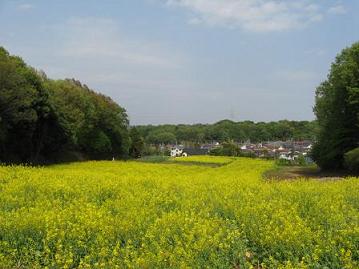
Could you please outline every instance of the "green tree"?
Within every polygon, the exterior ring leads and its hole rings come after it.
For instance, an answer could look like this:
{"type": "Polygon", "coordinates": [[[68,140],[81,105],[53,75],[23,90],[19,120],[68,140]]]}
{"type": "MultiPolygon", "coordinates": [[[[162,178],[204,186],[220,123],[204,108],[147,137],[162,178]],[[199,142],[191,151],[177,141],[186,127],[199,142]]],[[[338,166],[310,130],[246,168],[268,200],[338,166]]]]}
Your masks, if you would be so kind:
{"type": "Polygon", "coordinates": [[[358,146],[359,138],[359,43],[355,43],[349,48],[344,49],[336,58],[335,62],[332,64],[330,72],[326,81],[319,86],[316,91],[316,104],[314,110],[318,120],[319,128],[319,133],[318,140],[313,150],[313,156],[318,165],[324,169],[340,169],[344,167],[344,154],[358,146]]]}
{"type": "Polygon", "coordinates": [[[129,153],[132,158],[138,158],[142,156],[144,149],[144,140],[143,138],[135,127],[132,127],[130,131],[130,136],[131,144],[130,148],[129,153]]]}
{"type": "Polygon", "coordinates": [[[352,150],[346,153],[344,158],[345,160],[345,167],[350,170],[350,171],[355,173],[359,173],[359,147],[357,148],[352,150]]]}
{"type": "Polygon", "coordinates": [[[240,154],[240,148],[232,141],[226,141],[219,147],[212,150],[211,149],[210,155],[221,156],[239,156],[240,154]]]}
{"type": "Polygon", "coordinates": [[[176,136],[171,132],[164,131],[160,130],[156,130],[154,131],[149,133],[149,134],[146,139],[148,143],[153,144],[159,145],[160,144],[172,144],[176,142],[176,136]]]}
{"type": "Polygon", "coordinates": [[[129,142],[128,126],[129,124],[125,110],[108,97],[90,90],[88,87],[73,79],[48,81],[47,85],[51,93],[51,99],[55,107],[60,122],[71,141],[68,147],[84,152],[91,158],[95,159],[110,158],[114,156],[118,158],[123,157],[128,155],[129,147],[129,142]]]}
{"type": "Polygon", "coordinates": [[[213,124],[204,124],[186,125],[182,124],[178,125],[163,125],[155,126],[151,125],[143,126],[136,126],[141,135],[147,139],[144,139],[148,142],[154,143],[156,139],[154,134],[158,135],[160,133],[171,133],[176,136],[177,142],[194,145],[199,143],[203,143],[215,141],[224,142],[230,140],[241,142],[249,140],[253,142],[259,142],[269,140],[289,140],[293,139],[298,140],[314,140],[317,133],[317,121],[299,121],[301,122],[287,120],[276,122],[271,122],[267,123],[263,122],[256,123],[251,121],[235,122],[228,120],[223,120],[213,124]]]}
{"type": "Polygon", "coordinates": [[[0,48],[0,143],[0,160],[7,162],[38,162],[41,155],[46,155],[51,150],[57,148],[64,138],[63,132],[57,122],[56,116],[49,100],[49,92],[44,87],[42,77],[32,68],[26,65],[24,61],[20,58],[15,56],[11,56],[4,48],[0,48]]]}
{"type": "Polygon", "coordinates": [[[61,161],[61,155],[70,151],[82,153],[92,159],[97,159],[117,157],[123,157],[128,155],[130,143],[128,130],[129,124],[126,111],[110,98],[94,91],[74,79],[58,80],[49,80],[43,71],[39,72],[27,65],[21,58],[11,55],[4,49],[0,47],[0,162],[46,163],[52,160],[61,161]]]}

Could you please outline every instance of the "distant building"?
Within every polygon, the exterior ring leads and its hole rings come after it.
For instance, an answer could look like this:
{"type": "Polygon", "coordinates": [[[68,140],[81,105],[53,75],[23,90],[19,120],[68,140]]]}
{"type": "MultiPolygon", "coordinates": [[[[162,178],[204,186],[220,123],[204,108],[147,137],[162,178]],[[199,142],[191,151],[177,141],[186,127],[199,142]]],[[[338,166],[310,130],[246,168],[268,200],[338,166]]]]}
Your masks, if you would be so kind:
{"type": "Polygon", "coordinates": [[[170,152],[170,156],[173,157],[178,157],[182,156],[183,152],[183,149],[179,149],[178,147],[174,147],[172,148],[171,148],[170,152]]]}
{"type": "Polygon", "coordinates": [[[190,156],[197,155],[206,155],[208,154],[210,150],[205,148],[191,147],[187,147],[189,148],[184,148],[184,150],[183,150],[186,154],[190,156]]]}
{"type": "Polygon", "coordinates": [[[291,154],[287,153],[282,153],[279,155],[279,159],[287,160],[289,161],[293,161],[294,159],[293,155],[292,157],[291,154]]]}
{"type": "MultiPolygon", "coordinates": [[[[194,155],[196,154],[192,154],[188,152],[188,149],[186,149],[182,146],[184,145],[178,145],[176,146],[172,146],[170,149],[170,156],[173,157],[187,157],[189,155],[194,155]]],[[[204,154],[206,154],[205,152],[204,154]]],[[[202,153],[201,155],[203,155],[202,153]]]]}

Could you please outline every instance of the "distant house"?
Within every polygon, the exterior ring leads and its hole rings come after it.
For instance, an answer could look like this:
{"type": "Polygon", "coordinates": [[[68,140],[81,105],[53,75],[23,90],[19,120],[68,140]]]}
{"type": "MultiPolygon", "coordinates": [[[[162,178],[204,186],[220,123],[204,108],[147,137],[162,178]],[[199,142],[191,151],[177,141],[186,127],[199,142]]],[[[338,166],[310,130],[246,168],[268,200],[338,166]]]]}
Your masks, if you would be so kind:
{"type": "Polygon", "coordinates": [[[191,147],[187,147],[189,148],[184,148],[184,150],[183,150],[186,154],[191,156],[196,155],[204,155],[208,154],[210,150],[205,148],[191,147]]]}
{"type": "Polygon", "coordinates": [[[293,161],[294,159],[294,157],[290,155],[292,154],[284,152],[279,155],[279,159],[287,160],[289,161],[293,161]]]}
{"type": "Polygon", "coordinates": [[[311,144],[305,147],[305,149],[309,151],[312,150],[313,145],[311,144]]]}
{"type": "Polygon", "coordinates": [[[178,147],[174,147],[172,148],[171,148],[170,152],[170,156],[173,157],[178,157],[182,156],[183,152],[183,149],[179,149],[178,147]]]}
{"type": "Polygon", "coordinates": [[[187,152],[184,151],[183,148],[176,147],[172,147],[170,151],[171,158],[172,157],[186,157],[188,156],[187,152]]]}
{"type": "Polygon", "coordinates": [[[206,150],[209,152],[210,151],[213,149],[218,148],[220,146],[219,142],[212,142],[214,143],[206,144],[202,144],[200,147],[201,149],[206,150]]]}

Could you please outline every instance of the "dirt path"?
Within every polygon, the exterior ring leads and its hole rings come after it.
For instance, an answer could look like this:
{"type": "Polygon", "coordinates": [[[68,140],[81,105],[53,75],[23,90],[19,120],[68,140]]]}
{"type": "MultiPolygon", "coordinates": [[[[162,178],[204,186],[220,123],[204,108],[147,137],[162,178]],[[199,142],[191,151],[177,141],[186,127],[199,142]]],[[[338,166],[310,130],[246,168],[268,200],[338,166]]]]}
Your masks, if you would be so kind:
{"type": "Polygon", "coordinates": [[[283,166],[281,167],[277,167],[271,170],[267,171],[263,174],[263,178],[270,180],[292,180],[300,178],[304,178],[329,181],[327,180],[340,180],[349,175],[342,171],[336,171],[322,172],[318,167],[314,166],[305,167],[297,166],[283,166]]]}

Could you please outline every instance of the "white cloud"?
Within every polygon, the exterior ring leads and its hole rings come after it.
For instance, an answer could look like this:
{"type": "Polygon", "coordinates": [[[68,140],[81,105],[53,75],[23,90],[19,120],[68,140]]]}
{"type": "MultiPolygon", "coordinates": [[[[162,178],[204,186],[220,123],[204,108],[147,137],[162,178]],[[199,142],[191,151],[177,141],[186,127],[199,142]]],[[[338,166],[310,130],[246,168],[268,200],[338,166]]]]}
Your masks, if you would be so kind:
{"type": "Polygon", "coordinates": [[[32,4],[26,3],[24,3],[19,5],[16,7],[20,10],[29,10],[33,8],[34,6],[32,4]]]}
{"type": "Polygon", "coordinates": [[[347,11],[346,10],[344,6],[340,4],[338,4],[334,6],[329,8],[328,11],[329,14],[338,15],[346,14],[347,11]]]}
{"type": "Polygon", "coordinates": [[[141,65],[150,66],[153,68],[177,68],[180,64],[180,58],[175,56],[160,45],[149,41],[139,41],[128,37],[121,32],[117,24],[113,21],[109,19],[89,18],[73,18],[68,20],[64,26],[64,35],[65,43],[62,52],[64,56],[85,59],[96,59],[98,62],[104,60],[119,65],[123,64],[130,65],[141,65]]]}
{"type": "Polygon", "coordinates": [[[188,23],[190,24],[197,25],[203,23],[203,22],[200,18],[196,17],[192,17],[194,18],[189,19],[188,23]]]}
{"type": "Polygon", "coordinates": [[[184,82],[189,64],[189,59],[179,51],[152,40],[135,37],[125,31],[115,20],[103,18],[85,17],[67,19],[63,24],[46,26],[43,30],[49,35],[53,35],[53,45],[37,50],[45,62],[37,65],[48,72],[49,77],[55,78],[74,77],[82,82],[111,96],[121,103],[123,99],[130,99],[134,96],[140,96],[145,92],[170,92],[174,93],[190,87],[184,82]]]}
{"type": "Polygon", "coordinates": [[[254,32],[268,32],[283,31],[300,28],[304,27],[312,23],[320,21],[323,19],[325,13],[330,10],[337,13],[341,11],[340,6],[333,7],[328,10],[318,4],[315,4],[316,0],[302,0],[290,1],[268,0],[167,0],[166,5],[185,8],[191,10],[196,17],[191,19],[190,23],[195,24],[204,23],[208,25],[219,25],[234,28],[240,28],[247,31],[254,32]]]}

